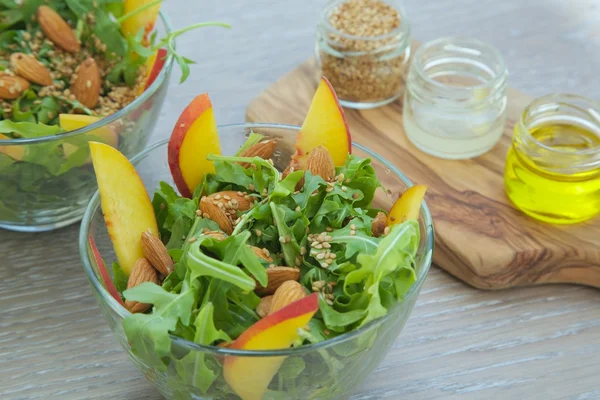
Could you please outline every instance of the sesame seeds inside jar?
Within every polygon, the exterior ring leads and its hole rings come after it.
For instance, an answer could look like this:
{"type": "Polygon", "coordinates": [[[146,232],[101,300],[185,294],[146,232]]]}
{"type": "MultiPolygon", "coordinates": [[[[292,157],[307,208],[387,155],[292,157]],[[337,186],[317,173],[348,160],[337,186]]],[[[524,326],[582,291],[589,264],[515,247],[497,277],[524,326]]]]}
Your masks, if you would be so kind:
{"type": "Polygon", "coordinates": [[[336,91],[342,105],[346,107],[366,109],[381,106],[391,102],[403,95],[408,61],[410,56],[410,29],[405,15],[397,1],[391,0],[331,0],[323,9],[317,30],[316,55],[322,75],[328,78],[336,91]]]}

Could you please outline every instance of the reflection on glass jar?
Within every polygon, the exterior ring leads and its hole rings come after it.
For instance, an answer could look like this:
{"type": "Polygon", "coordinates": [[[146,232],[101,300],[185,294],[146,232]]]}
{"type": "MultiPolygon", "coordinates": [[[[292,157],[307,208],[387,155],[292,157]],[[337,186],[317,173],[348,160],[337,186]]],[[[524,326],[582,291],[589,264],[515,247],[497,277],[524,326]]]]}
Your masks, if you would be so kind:
{"type": "Polygon", "coordinates": [[[524,112],[519,122],[516,126],[512,146],[508,154],[505,172],[505,185],[508,196],[518,208],[530,216],[547,222],[561,224],[576,223],[592,218],[600,213],[600,104],[591,100],[576,96],[557,94],[543,97],[532,102],[524,112]]]}
{"type": "Polygon", "coordinates": [[[417,50],[409,70],[404,105],[404,127],[409,140],[422,151],[441,158],[456,159],[472,158],[489,151],[497,142],[501,136],[505,125],[507,100],[506,94],[508,75],[502,56],[495,48],[478,40],[466,38],[442,38],[423,45],[417,50]]]}
{"type": "Polygon", "coordinates": [[[327,3],[322,12],[317,30],[316,54],[322,75],[328,78],[336,91],[342,105],[351,108],[372,108],[387,104],[400,97],[404,90],[407,65],[410,54],[410,29],[405,14],[397,1],[365,0],[334,0],[327,3]]]}

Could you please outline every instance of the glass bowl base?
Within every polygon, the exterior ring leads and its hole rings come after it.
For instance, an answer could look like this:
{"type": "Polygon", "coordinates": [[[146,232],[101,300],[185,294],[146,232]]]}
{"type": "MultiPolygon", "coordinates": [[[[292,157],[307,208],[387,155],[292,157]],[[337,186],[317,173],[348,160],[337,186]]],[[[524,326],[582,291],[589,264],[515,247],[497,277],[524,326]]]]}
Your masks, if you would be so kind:
{"type": "Polygon", "coordinates": [[[24,223],[18,223],[7,221],[0,221],[0,229],[10,230],[10,231],[30,233],[53,231],[79,222],[82,218],[84,210],[77,210],[63,215],[59,218],[42,217],[29,219],[24,223]]]}
{"type": "Polygon", "coordinates": [[[384,106],[393,102],[402,96],[402,92],[390,98],[376,102],[357,102],[339,99],[340,104],[345,108],[358,109],[371,109],[379,107],[384,106]]]}

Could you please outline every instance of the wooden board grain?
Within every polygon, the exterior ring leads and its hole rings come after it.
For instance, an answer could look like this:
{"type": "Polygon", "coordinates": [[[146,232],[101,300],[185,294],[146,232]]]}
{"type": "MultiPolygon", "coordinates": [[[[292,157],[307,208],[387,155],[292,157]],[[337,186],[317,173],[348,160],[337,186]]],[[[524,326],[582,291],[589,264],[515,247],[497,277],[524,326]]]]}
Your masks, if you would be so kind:
{"type": "MultiPolygon", "coordinates": [[[[546,283],[572,283],[600,287],[600,217],[583,224],[564,226],[550,225],[532,219],[514,208],[505,194],[503,180],[505,157],[511,142],[513,127],[531,98],[511,88],[509,94],[508,120],[501,140],[490,152],[470,160],[443,160],[423,153],[409,142],[403,130],[401,100],[374,110],[355,110],[345,109],[353,140],[370,148],[390,160],[414,182],[426,184],[430,187],[426,199],[434,219],[436,234],[434,263],[464,281],[478,288],[495,289],[546,283]]],[[[318,69],[311,59],[273,84],[250,103],[247,109],[247,120],[252,121],[301,124],[308,108],[318,81],[318,69]]]]}

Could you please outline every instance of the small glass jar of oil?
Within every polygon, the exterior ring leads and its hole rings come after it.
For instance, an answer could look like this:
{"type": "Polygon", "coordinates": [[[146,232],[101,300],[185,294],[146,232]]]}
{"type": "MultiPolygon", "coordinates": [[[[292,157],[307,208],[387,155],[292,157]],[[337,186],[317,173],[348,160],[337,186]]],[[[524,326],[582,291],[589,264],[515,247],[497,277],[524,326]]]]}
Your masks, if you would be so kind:
{"type": "Polygon", "coordinates": [[[592,218],[600,213],[600,103],[579,96],[560,94],[556,94],[540,98],[532,102],[525,110],[515,129],[512,145],[508,153],[505,171],[505,186],[508,197],[521,210],[532,217],[549,223],[562,224],[578,223],[592,218]]]}

